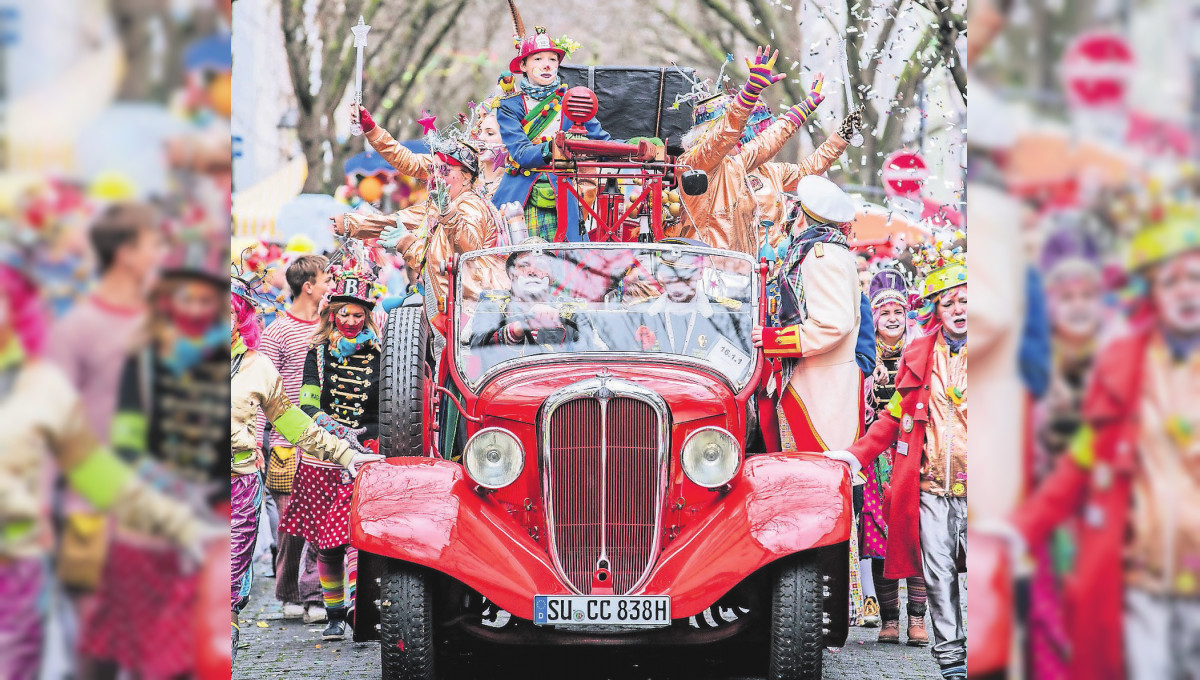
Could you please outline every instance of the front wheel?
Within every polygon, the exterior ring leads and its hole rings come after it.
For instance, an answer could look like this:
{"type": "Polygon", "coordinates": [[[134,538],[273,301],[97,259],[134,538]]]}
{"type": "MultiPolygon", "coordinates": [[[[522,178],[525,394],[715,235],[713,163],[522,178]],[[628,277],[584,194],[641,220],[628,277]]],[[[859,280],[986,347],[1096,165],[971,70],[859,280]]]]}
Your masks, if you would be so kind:
{"type": "Polygon", "coordinates": [[[813,552],[796,555],[783,561],[777,566],[773,577],[770,633],[769,676],[772,680],[817,680],[821,678],[824,646],[822,573],[819,561],[813,552]]]}
{"type": "Polygon", "coordinates": [[[435,676],[435,648],[433,614],[433,580],[427,570],[412,564],[391,560],[380,581],[381,663],[383,680],[433,680],[435,676]]]}

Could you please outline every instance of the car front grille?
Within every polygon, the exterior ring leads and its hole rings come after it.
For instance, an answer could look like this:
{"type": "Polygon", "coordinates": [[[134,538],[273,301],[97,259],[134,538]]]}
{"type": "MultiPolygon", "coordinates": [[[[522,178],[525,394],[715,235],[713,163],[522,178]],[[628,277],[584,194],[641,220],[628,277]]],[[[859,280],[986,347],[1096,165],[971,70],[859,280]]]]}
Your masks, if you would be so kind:
{"type": "Polygon", "coordinates": [[[562,576],[573,590],[587,595],[592,592],[593,578],[602,557],[607,560],[614,594],[628,593],[641,583],[657,555],[660,511],[665,480],[665,453],[666,409],[659,399],[647,399],[648,394],[624,395],[611,379],[599,398],[588,392],[565,399],[547,409],[543,471],[552,552],[562,576]]]}

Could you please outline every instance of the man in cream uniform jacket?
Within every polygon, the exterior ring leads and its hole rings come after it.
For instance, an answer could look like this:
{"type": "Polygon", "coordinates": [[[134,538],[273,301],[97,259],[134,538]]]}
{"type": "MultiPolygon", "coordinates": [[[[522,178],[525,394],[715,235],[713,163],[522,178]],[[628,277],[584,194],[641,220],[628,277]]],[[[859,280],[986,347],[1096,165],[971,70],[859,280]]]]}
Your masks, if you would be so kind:
{"type": "Polygon", "coordinates": [[[855,352],[860,320],[860,290],[857,268],[846,239],[847,224],[853,220],[856,208],[848,195],[825,177],[812,175],[801,178],[797,189],[801,212],[793,227],[793,239],[779,272],[781,301],[778,327],[755,328],[754,343],[764,348],[767,358],[783,358],[786,383],[779,400],[781,437],[785,450],[820,451],[844,449],[861,434],[863,409],[862,374],[857,364],[855,352]]]}

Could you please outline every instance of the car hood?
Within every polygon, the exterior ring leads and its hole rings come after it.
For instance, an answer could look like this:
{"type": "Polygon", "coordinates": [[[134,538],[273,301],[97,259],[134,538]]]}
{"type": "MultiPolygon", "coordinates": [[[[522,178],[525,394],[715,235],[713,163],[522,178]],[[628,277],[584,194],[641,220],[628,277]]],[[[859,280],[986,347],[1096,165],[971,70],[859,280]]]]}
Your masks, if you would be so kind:
{"type": "Polygon", "coordinates": [[[670,408],[672,421],[676,424],[725,414],[736,403],[733,394],[725,383],[704,371],[681,366],[665,366],[651,363],[617,362],[550,362],[511,369],[488,383],[480,394],[480,407],[477,412],[504,419],[533,423],[545,399],[559,389],[578,382],[594,378],[604,370],[613,378],[628,381],[658,393],[670,408]]]}

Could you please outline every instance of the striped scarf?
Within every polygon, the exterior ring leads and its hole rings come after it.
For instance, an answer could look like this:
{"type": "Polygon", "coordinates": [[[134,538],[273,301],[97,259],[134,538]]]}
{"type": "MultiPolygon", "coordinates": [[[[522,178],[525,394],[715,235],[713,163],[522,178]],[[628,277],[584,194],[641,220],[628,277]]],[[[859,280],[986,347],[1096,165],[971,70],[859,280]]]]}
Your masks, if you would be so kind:
{"type": "Polygon", "coordinates": [[[522,79],[520,85],[521,93],[536,100],[540,100],[544,99],[555,91],[562,83],[561,78],[556,76],[555,80],[550,84],[543,86],[536,86],[527,78],[522,79]]]}

